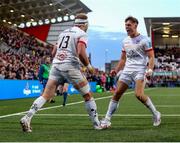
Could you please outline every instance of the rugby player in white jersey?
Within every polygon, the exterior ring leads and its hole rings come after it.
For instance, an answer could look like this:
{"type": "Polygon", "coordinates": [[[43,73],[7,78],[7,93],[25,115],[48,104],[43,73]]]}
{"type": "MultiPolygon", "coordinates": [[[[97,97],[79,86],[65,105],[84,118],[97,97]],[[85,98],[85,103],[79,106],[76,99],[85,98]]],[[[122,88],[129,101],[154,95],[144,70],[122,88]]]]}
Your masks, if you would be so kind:
{"type": "Polygon", "coordinates": [[[148,96],[144,94],[144,88],[145,76],[151,76],[153,72],[154,64],[154,53],[150,43],[148,39],[137,31],[138,21],[137,19],[131,16],[130,16],[125,19],[125,27],[128,35],[129,36],[125,38],[123,42],[123,46],[121,58],[116,68],[115,69],[115,73],[118,73],[119,76],[117,84],[117,89],[109,104],[108,110],[104,119],[101,120],[101,125],[103,128],[107,128],[111,126],[111,122],[110,121],[113,114],[116,110],[118,107],[120,98],[121,98],[124,92],[128,89],[128,85],[133,81],[135,82],[135,95],[139,101],[140,101],[150,110],[153,115],[153,126],[159,126],[161,121],[161,116],[160,112],[156,109],[151,100],[148,96]],[[148,67],[147,65],[148,62],[148,67]]]}
{"type": "Polygon", "coordinates": [[[90,118],[93,124],[94,129],[101,129],[100,123],[98,117],[96,104],[90,92],[90,87],[86,78],[81,72],[80,69],[80,62],[84,64],[84,67],[85,65],[91,74],[95,71],[89,62],[86,52],[87,40],[87,36],[86,32],[88,28],[88,17],[84,14],[82,13],[77,15],[75,19],[74,26],[64,31],[60,34],[58,38],[57,47],[55,56],[53,60],[53,62],[48,81],[42,96],[41,96],[35,100],[30,109],[25,116],[21,118],[20,122],[23,130],[25,132],[32,132],[31,125],[30,127],[31,120],[33,116],[49,99],[53,97],[57,86],[58,85],[66,79],[67,79],[69,83],[72,83],[77,90],[81,93],[84,99],[86,108],[90,118]]]}

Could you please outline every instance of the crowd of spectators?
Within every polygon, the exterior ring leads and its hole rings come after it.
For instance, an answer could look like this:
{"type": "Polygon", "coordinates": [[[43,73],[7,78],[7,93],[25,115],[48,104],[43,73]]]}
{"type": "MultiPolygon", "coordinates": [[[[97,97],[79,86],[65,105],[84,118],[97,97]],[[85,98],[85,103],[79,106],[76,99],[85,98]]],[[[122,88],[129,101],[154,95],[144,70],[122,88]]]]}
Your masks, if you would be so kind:
{"type": "Polygon", "coordinates": [[[23,54],[16,54],[8,52],[0,52],[0,79],[32,79],[37,79],[37,77],[39,66],[44,60],[46,56],[47,55],[43,55],[42,58],[37,52],[35,55],[23,54]]]}
{"type": "Polygon", "coordinates": [[[149,81],[149,85],[152,86],[164,86],[171,87],[180,86],[180,47],[177,45],[170,46],[166,45],[158,47],[155,48],[155,63],[154,76],[149,81]]]}
{"type": "MultiPolygon", "coordinates": [[[[26,79],[33,80],[38,78],[38,73],[40,64],[42,64],[47,56],[51,56],[51,52],[52,48],[48,43],[46,46],[42,43],[40,43],[37,39],[18,30],[9,28],[10,27],[0,26],[0,45],[3,41],[10,48],[7,50],[0,50],[0,79],[26,79]],[[27,50],[19,50],[23,48],[27,50]]],[[[155,65],[154,74],[153,78],[149,79],[148,82],[149,86],[176,86],[176,84],[180,85],[180,47],[176,46],[169,46],[155,47],[155,65]]],[[[87,72],[85,74],[89,82],[90,81],[96,81],[98,85],[100,85],[104,91],[114,90],[115,82],[115,75],[108,73],[103,72],[96,69],[96,74],[92,75],[87,72]]]]}
{"type": "Polygon", "coordinates": [[[162,47],[161,45],[161,48],[156,47],[155,50],[156,63],[155,68],[156,71],[172,71],[176,70],[180,68],[180,47],[177,46],[179,45],[171,47],[166,46],[162,47]]]}
{"type": "MultiPolygon", "coordinates": [[[[4,42],[9,47],[11,47],[7,50],[0,50],[0,79],[17,79],[24,80],[22,79],[34,80],[38,78],[38,73],[40,64],[42,64],[47,56],[52,56],[50,55],[52,48],[50,51],[48,46],[43,46],[43,44],[38,42],[33,36],[26,35],[25,33],[18,30],[9,28],[10,27],[1,26],[0,29],[0,42],[4,42]],[[27,49],[25,50],[20,50],[22,49],[27,49]]],[[[106,73],[97,69],[96,70],[96,74],[92,75],[87,72],[85,74],[87,77],[88,81],[96,81],[98,85],[102,87],[103,91],[108,91],[113,89],[114,87],[114,76],[110,74],[106,74],[106,73]]]]}
{"type": "Polygon", "coordinates": [[[113,91],[115,88],[115,75],[111,73],[106,73],[103,71],[99,71],[97,68],[95,74],[92,74],[94,75],[88,73],[88,72],[85,73],[85,77],[86,76],[88,81],[93,81],[97,82],[97,85],[100,85],[103,91],[113,91]]]}
{"type": "Polygon", "coordinates": [[[23,50],[21,49],[26,49],[25,52],[31,51],[32,52],[47,52],[49,53],[51,49],[52,51],[52,46],[49,44],[44,44],[43,42],[39,42],[34,36],[30,35],[27,34],[19,30],[11,28],[1,25],[0,28],[0,41],[4,42],[16,52],[20,51],[22,52],[23,50]]]}
{"type": "Polygon", "coordinates": [[[26,34],[16,29],[14,29],[1,25],[0,30],[0,44],[4,43],[4,46],[1,46],[0,53],[0,79],[37,79],[37,77],[39,66],[44,60],[46,56],[50,56],[51,50],[52,50],[52,46],[47,44],[48,45],[45,45],[41,42],[40,42],[32,36],[26,34]]]}

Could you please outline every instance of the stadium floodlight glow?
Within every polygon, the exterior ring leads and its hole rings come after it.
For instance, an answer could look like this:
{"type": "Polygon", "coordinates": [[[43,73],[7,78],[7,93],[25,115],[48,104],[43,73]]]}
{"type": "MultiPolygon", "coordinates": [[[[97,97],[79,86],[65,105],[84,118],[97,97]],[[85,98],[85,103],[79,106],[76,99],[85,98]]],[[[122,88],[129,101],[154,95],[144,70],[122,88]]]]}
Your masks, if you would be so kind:
{"type": "Polygon", "coordinates": [[[12,13],[15,11],[12,9],[9,11],[12,13]]]}
{"type": "Polygon", "coordinates": [[[17,28],[17,24],[13,24],[15,28],[16,26],[17,28]]]}
{"type": "Polygon", "coordinates": [[[48,4],[51,6],[54,4],[50,3],[48,4]]]}
{"type": "Polygon", "coordinates": [[[27,27],[30,27],[31,25],[30,21],[29,23],[28,21],[26,24],[27,27]]]}
{"type": "Polygon", "coordinates": [[[174,38],[178,38],[180,36],[176,35],[173,35],[170,37],[174,38]]]}
{"type": "Polygon", "coordinates": [[[169,25],[171,24],[167,22],[165,22],[161,24],[165,25],[169,25]]]}
{"type": "Polygon", "coordinates": [[[50,23],[49,19],[45,19],[45,24],[49,24],[50,23]]]}
{"type": "Polygon", "coordinates": [[[32,25],[35,26],[37,25],[37,22],[32,22],[32,25]]]}
{"type": "Polygon", "coordinates": [[[43,21],[41,20],[39,20],[38,23],[39,25],[43,25],[43,21]]]}
{"type": "Polygon", "coordinates": [[[68,21],[69,19],[69,17],[67,16],[65,16],[63,17],[64,21],[68,21]]]}
{"type": "Polygon", "coordinates": [[[74,15],[70,15],[70,19],[73,20],[75,19],[75,16],[74,15]]]}
{"type": "Polygon", "coordinates": [[[6,23],[6,20],[4,18],[3,22],[6,23]]]}
{"type": "Polygon", "coordinates": [[[60,12],[61,10],[59,7],[58,11],[60,12]]]}
{"type": "Polygon", "coordinates": [[[56,21],[56,19],[54,17],[52,20],[51,18],[51,23],[55,23],[56,21]]]}
{"type": "Polygon", "coordinates": [[[164,30],[162,31],[166,34],[169,34],[171,32],[168,30],[164,30]]]}
{"type": "Polygon", "coordinates": [[[31,19],[32,23],[34,20],[32,17],[31,19]]]}
{"type": "Polygon", "coordinates": [[[22,13],[21,17],[25,17],[24,13],[23,15],[22,13]]]}
{"type": "Polygon", "coordinates": [[[25,26],[25,25],[26,24],[22,23],[17,27],[22,28],[26,27],[25,26]]]}
{"type": "Polygon", "coordinates": [[[163,38],[168,38],[170,36],[168,35],[162,35],[163,38]]]}
{"type": "Polygon", "coordinates": [[[8,24],[12,24],[13,23],[9,21],[8,24]]]}
{"type": "Polygon", "coordinates": [[[167,27],[163,27],[164,30],[169,30],[171,28],[167,27]]]}
{"type": "Polygon", "coordinates": [[[62,20],[62,17],[58,17],[57,20],[59,22],[63,21],[62,20]]]}

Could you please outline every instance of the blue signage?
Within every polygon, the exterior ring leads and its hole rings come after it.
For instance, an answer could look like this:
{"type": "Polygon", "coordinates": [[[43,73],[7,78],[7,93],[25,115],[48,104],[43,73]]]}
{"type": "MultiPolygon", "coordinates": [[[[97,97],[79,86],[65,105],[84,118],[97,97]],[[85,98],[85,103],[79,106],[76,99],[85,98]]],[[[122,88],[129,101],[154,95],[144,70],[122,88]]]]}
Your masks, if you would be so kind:
{"type": "Polygon", "coordinates": [[[43,87],[38,80],[0,80],[0,100],[10,99],[23,98],[28,98],[40,96],[41,92],[42,94],[43,88],[43,87]]]}
{"type": "MultiPolygon", "coordinates": [[[[37,80],[0,80],[0,100],[12,99],[23,98],[29,98],[36,97],[40,96],[43,90],[43,87],[41,83],[37,80]]],[[[73,84],[69,84],[68,91],[69,94],[79,94],[79,92],[71,85],[73,84]]],[[[89,82],[90,86],[91,92],[96,92],[96,82],[89,82]]]]}
{"type": "MultiPolygon", "coordinates": [[[[69,84],[68,91],[69,94],[79,94],[79,92],[74,88],[72,84],[69,84]]],[[[98,83],[94,82],[89,82],[91,92],[96,92],[96,84],[98,83]]]]}

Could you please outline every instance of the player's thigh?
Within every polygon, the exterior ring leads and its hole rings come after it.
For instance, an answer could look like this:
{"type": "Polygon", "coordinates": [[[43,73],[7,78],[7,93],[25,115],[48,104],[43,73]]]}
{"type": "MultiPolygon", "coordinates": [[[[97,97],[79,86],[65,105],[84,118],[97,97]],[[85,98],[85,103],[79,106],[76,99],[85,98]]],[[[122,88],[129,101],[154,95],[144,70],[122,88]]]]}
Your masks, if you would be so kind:
{"type": "Polygon", "coordinates": [[[77,69],[72,69],[74,70],[69,70],[68,73],[67,78],[70,83],[72,83],[75,88],[83,95],[87,94],[88,92],[89,94],[90,89],[89,84],[86,78],[81,72],[81,71],[77,69]]]}
{"type": "Polygon", "coordinates": [[[145,83],[144,77],[144,73],[142,72],[138,72],[135,76],[134,78],[135,82],[135,95],[143,95],[144,93],[144,89],[145,85],[144,81],[145,83]]]}
{"type": "Polygon", "coordinates": [[[56,80],[48,79],[48,81],[45,88],[43,93],[42,96],[46,98],[44,99],[48,99],[47,100],[53,97],[58,83],[56,80]]]}
{"type": "Polygon", "coordinates": [[[135,95],[138,96],[143,96],[144,94],[144,80],[140,79],[138,80],[136,80],[135,83],[135,95]]]}
{"type": "Polygon", "coordinates": [[[128,85],[122,81],[119,80],[117,84],[117,88],[114,96],[113,97],[114,100],[118,101],[126,90],[128,89],[128,85]]]}
{"type": "Polygon", "coordinates": [[[123,71],[120,76],[119,75],[118,81],[120,81],[129,86],[133,79],[132,78],[132,74],[131,76],[132,72],[127,72],[123,71]]]}
{"type": "Polygon", "coordinates": [[[52,96],[50,97],[54,96],[54,94],[56,90],[59,83],[63,82],[63,78],[64,79],[61,73],[56,67],[58,65],[53,65],[51,68],[51,72],[50,70],[48,81],[45,89],[44,96],[48,96],[46,97],[52,96]]]}

